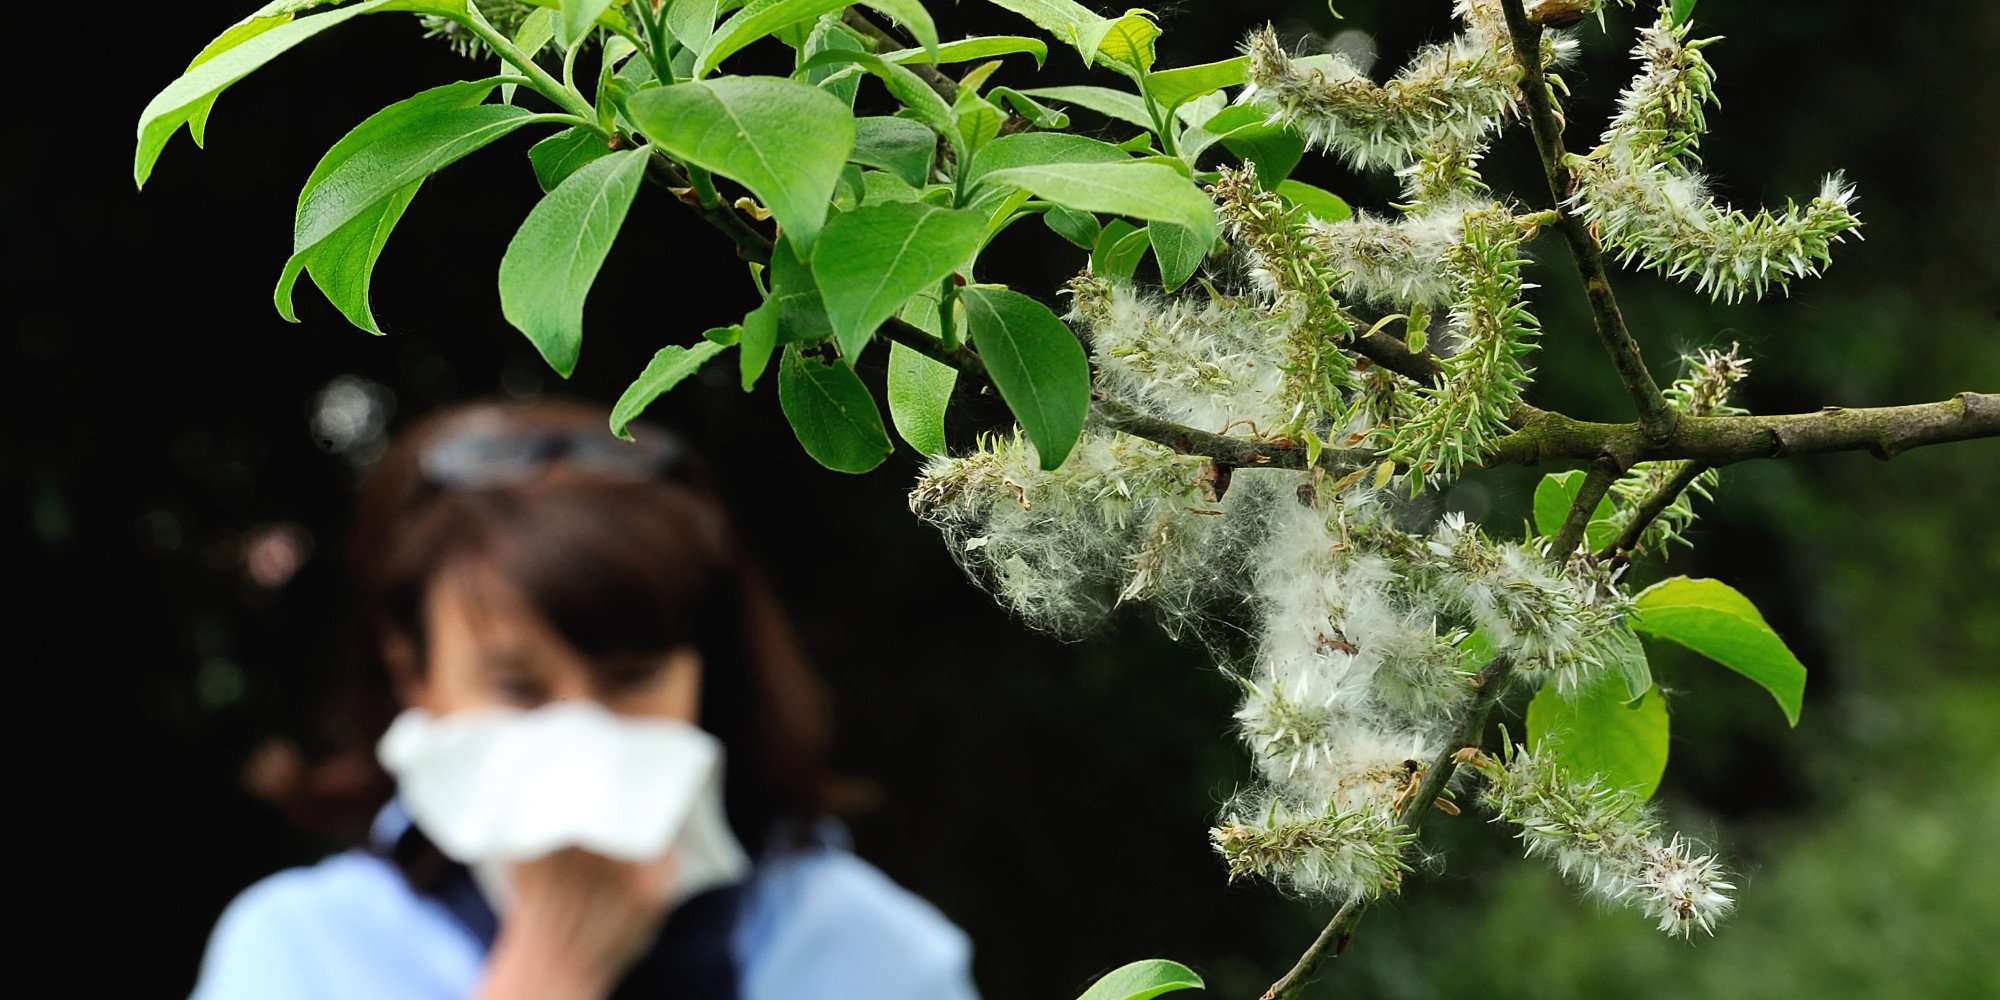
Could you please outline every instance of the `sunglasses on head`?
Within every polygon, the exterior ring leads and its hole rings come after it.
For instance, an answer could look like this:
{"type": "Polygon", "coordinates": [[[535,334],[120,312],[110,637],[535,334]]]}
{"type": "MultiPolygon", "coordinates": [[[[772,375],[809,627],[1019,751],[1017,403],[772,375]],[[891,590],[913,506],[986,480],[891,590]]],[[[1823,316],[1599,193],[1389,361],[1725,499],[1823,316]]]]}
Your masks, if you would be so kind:
{"type": "Polygon", "coordinates": [[[635,421],[630,425],[635,440],[619,440],[601,426],[572,428],[524,427],[497,420],[480,420],[447,433],[425,447],[419,460],[424,480],[439,488],[470,491],[520,485],[533,480],[557,463],[638,482],[683,478],[686,471],[687,449],[679,437],[662,427],[635,421]]]}

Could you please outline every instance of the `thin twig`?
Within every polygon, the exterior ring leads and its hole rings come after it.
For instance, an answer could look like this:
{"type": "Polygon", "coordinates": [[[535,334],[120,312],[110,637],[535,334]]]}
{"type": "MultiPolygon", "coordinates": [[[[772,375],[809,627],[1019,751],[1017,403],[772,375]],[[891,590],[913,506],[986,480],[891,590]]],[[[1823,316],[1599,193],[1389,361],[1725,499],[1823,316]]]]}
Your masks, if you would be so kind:
{"type": "Polygon", "coordinates": [[[1518,64],[1523,70],[1521,89],[1551,197],[1558,215],[1556,227],[1563,233],[1573,254],[1592,309],[1595,328],[1637,412],[1640,424],[1650,438],[1662,439],[1671,433],[1680,415],[1666,401],[1647,369],[1638,346],[1626,326],[1610,285],[1600,243],[1585,223],[1566,208],[1573,180],[1565,163],[1561,132],[1541,59],[1542,27],[1524,12],[1523,0],[1501,0],[1518,64]]]}
{"type": "Polygon", "coordinates": [[[1668,479],[1633,508],[1631,519],[1615,540],[1596,555],[1599,559],[1627,556],[1636,549],[1647,528],[1691,486],[1697,479],[1712,467],[1698,460],[1678,464],[1668,479]]]}
{"type": "MultiPolygon", "coordinates": [[[[906,48],[905,43],[891,35],[886,29],[877,24],[857,7],[848,7],[842,12],[843,23],[867,36],[876,43],[878,52],[906,48]]],[[[906,66],[944,99],[948,105],[957,102],[958,84],[930,63],[914,62],[906,66]]]]}
{"type": "MultiPolygon", "coordinates": [[[[1458,766],[1455,757],[1462,748],[1480,746],[1486,720],[1503,693],[1514,663],[1504,654],[1489,661],[1471,680],[1476,693],[1452,738],[1426,769],[1419,789],[1398,814],[1398,823],[1413,828],[1420,824],[1438,798],[1443,795],[1458,766]]],[[[1312,944],[1301,955],[1292,968],[1266,990],[1259,1000],[1290,1000],[1308,985],[1324,960],[1343,951],[1365,913],[1368,903],[1359,899],[1351,899],[1343,904],[1312,944]]]]}

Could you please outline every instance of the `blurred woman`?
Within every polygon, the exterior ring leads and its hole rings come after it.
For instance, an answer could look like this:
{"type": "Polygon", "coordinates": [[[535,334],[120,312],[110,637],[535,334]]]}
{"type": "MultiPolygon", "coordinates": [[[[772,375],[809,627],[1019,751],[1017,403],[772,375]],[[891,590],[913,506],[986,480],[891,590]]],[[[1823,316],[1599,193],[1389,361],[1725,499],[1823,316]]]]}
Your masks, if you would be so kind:
{"type": "MultiPolygon", "coordinates": [[[[699,464],[664,430],[635,424],[635,443],[612,438],[602,411],[572,403],[468,405],[430,418],[395,441],[364,484],[352,538],[351,569],[367,647],[404,714],[383,747],[385,761],[453,758],[406,786],[377,813],[365,846],[263,879],[233,901],[210,936],[195,1000],[307,998],[744,998],[748,1000],[956,1000],[971,997],[968,941],[943,915],[846,850],[842,828],[827,816],[820,692],[779,609],[737,539],[699,464]],[[699,808],[664,856],[627,859],[568,843],[517,863],[484,864],[466,856],[495,816],[561,832],[569,791],[619,804],[653,800],[686,775],[624,774],[635,748],[665,745],[720,748],[722,822],[699,838],[699,808]],[[625,748],[589,767],[554,738],[625,748]]],[[[631,816],[606,820],[664,837],[631,816]]]]}

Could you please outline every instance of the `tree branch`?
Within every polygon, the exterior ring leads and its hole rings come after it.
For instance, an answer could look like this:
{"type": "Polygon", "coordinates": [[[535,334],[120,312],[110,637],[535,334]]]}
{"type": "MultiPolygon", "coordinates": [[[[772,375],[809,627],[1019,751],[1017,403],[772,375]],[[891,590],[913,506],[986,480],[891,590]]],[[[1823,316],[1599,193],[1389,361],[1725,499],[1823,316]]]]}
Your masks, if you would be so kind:
{"type": "Polygon", "coordinates": [[[1549,558],[1561,565],[1565,565],[1583,541],[1590,518],[1611,487],[1625,473],[1625,467],[1613,455],[1601,455],[1590,463],[1585,479],[1549,549],[1549,558]]]}
{"type": "Polygon", "coordinates": [[[1556,227],[1563,233],[1573,254],[1592,309],[1595,328],[1639,416],[1639,423],[1650,438],[1665,439],[1681,416],[1666,401],[1647,369],[1637,344],[1627,329],[1609,282],[1601,245],[1586,225],[1565,207],[1573,182],[1565,161],[1561,132],[1541,59],[1542,27],[1525,13],[1522,0],[1501,0],[1518,63],[1523,71],[1521,90],[1557,217],[1556,227]]]}
{"type": "Polygon", "coordinates": [[[754,229],[742,213],[725,201],[711,208],[684,194],[692,189],[692,182],[674,162],[661,155],[653,155],[648,161],[645,175],[648,180],[667,189],[679,200],[736,243],[740,256],[755,263],[769,264],[773,248],[772,241],[754,229]]]}

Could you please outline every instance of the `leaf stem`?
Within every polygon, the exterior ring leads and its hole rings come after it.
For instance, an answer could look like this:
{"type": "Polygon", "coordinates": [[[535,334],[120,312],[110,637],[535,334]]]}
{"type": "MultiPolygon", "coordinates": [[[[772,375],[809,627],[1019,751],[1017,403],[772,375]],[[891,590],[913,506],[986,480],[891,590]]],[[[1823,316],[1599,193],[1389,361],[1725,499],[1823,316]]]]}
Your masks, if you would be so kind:
{"type": "Polygon", "coordinates": [[[519,69],[527,78],[527,83],[538,93],[580,120],[581,124],[603,134],[603,130],[594,120],[593,108],[582,96],[568,89],[490,24],[479,11],[477,5],[468,3],[464,17],[453,16],[453,20],[463,25],[504,60],[519,69]]]}

